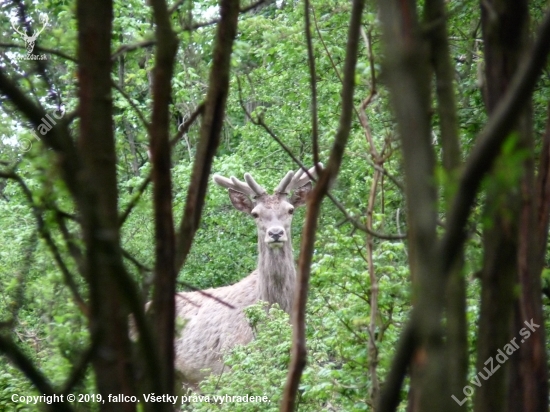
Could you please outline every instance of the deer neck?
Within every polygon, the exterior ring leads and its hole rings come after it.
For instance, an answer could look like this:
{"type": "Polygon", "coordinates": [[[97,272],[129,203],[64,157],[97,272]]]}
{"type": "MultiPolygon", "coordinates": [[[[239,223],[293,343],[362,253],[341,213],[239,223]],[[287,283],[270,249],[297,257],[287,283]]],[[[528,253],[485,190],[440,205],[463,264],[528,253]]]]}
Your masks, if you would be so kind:
{"type": "Polygon", "coordinates": [[[296,270],[294,264],[292,245],[290,239],[280,248],[271,248],[267,246],[263,239],[259,239],[258,245],[259,251],[258,268],[259,282],[258,280],[259,294],[259,298],[271,304],[278,303],[280,307],[289,314],[292,308],[296,278],[296,270]]]}

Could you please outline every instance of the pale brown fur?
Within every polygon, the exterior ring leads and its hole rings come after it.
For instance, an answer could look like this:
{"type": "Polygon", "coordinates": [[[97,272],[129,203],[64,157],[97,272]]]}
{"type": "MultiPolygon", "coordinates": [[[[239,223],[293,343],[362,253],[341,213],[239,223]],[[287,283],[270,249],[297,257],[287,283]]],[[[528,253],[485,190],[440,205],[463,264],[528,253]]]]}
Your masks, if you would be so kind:
{"type": "MultiPolygon", "coordinates": [[[[199,292],[187,292],[178,294],[176,301],[176,316],[185,321],[185,326],[177,338],[175,344],[176,357],[175,366],[184,384],[193,386],[202,380],[208,373],[221,373],[223,366],[222,355],[236,345],[249,343],[253,338],[253,332],[242,310],[260,300],[273,304],[277,303],[284,310],[290,314],[293,302],[296,274],[290,232],[290,227],[294,208],[305,204],[305,199],[312,186],[309,177],[298,170],[296,174],[289,172],[277,187],[273,195],[269,195],[249,175],[245,175],[246,184],[234,178],[229,179],[218,176],[213,177],[216,183],[228,189],[230,198],[235,208],[248,214],[255,218],[258,231],[258,262],[257,269],[240,281],[232,285],[203,291],[234,307],[233,309],[199,292]]],[[[308,171],[310,175],[315,175],[315,167],[308,171]]]]}

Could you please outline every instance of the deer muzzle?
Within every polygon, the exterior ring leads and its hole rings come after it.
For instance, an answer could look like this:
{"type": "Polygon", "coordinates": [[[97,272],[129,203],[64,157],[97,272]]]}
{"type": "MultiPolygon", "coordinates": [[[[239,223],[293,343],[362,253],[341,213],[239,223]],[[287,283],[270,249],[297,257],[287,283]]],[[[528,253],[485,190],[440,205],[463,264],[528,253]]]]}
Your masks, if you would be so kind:
{"type": "Polygon", "coordinates": [[[288,240],[285,229],[277,226],[278,227],[273,227],[268,230],[266,236],[265,242],[271,247],[280,247],[288,240]]]}

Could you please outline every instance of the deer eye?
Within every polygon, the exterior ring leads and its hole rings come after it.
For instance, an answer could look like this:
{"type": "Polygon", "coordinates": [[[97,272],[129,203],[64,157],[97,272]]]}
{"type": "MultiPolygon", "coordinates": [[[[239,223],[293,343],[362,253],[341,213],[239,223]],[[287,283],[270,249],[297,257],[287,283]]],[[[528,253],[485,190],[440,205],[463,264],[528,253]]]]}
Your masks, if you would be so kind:
{"type": "Polygon", "coordinates": [[[259,215],[257,212],[253,212],[252,211],[251,216],[256,219],[257,217],[258,219],[259,215]]]}
{"type": "Polygon", "coordinates": [[[294,208],[290,208],[288,211],[288,213],[292,215],[294,212],[294,208]]]}

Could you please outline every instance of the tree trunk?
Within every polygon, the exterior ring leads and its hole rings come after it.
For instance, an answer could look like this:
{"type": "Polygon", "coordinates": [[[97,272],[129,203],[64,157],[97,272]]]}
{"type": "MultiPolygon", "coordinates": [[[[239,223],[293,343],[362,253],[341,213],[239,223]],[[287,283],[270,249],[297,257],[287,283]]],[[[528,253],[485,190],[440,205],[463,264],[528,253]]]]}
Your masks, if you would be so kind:
{"type": "MultiPolygon", "coordinates": [[[[520,396],[517,385],[508,386],[508,374],[512,384],[516,379],[520,361],[518,356],[510,362],[505,362],[492,374],[490,359],[496,362],[496,354],[518,335],[519,325],[517,306],[514,314],[516,302],[515,290],[518,279],[518,262],[525,258],[525,245],[521,245],[519,228],[525,223],[529,229],[529,207],[524,196],[532,190],[532,160],[506,165],[520,150],[532,147],[532,135],[529,121],[530,109],[525,109],[516,127],[518,135],[517,143],[509,141],[512,148],[501,156],[504,160],[498,163],[492,174],[487,196],[486,225],[484,232],[484,265],[481,275],[482,295],[479,325],[478,355],[477,362],[478,378],[487,378],[477,390],[474,405],[475,411],[500,410],[507,408],[508,400],[520,396]],[[521,190],[516,189],[521,181],[521,190]],[[507,393],[514,394],[507,398],[507,393]]],[[[493,112],[505,93],[518,66],[523,52],[526,48],[528,16],[527,2],[523,0],[494,0],[481,2],[483,39],[484,44],[486,86],[484,92],[485,103],[489,114],[493,112]]]]}
{"type": "MultiPolygon", "coordinates": [[[[97,347],[92,363],[96,378],[97,392],[107,399],[109,394],[134,395],[133,380],[128,332],[128,311],[124,305],[123,292],[116,281],[122,260],[119,244],[120,235],[118,225],[117,201],[116,159],[112,120],[111,73],[111,59],[112,1],[97,2],[78,1],[77,14],[79,29],[79,96],[80,132],[78,147],[82,165],[78,178],[80,183],[79,195],[76,200],[80,210],[86,247],[86,275],[90,288],[90,318],[89,325],[92,339],[97,347]]],[[[120,403],[105,402],[102,406],[102,411],[135,411],[135,404],[130,402],[120,403]]]]}

